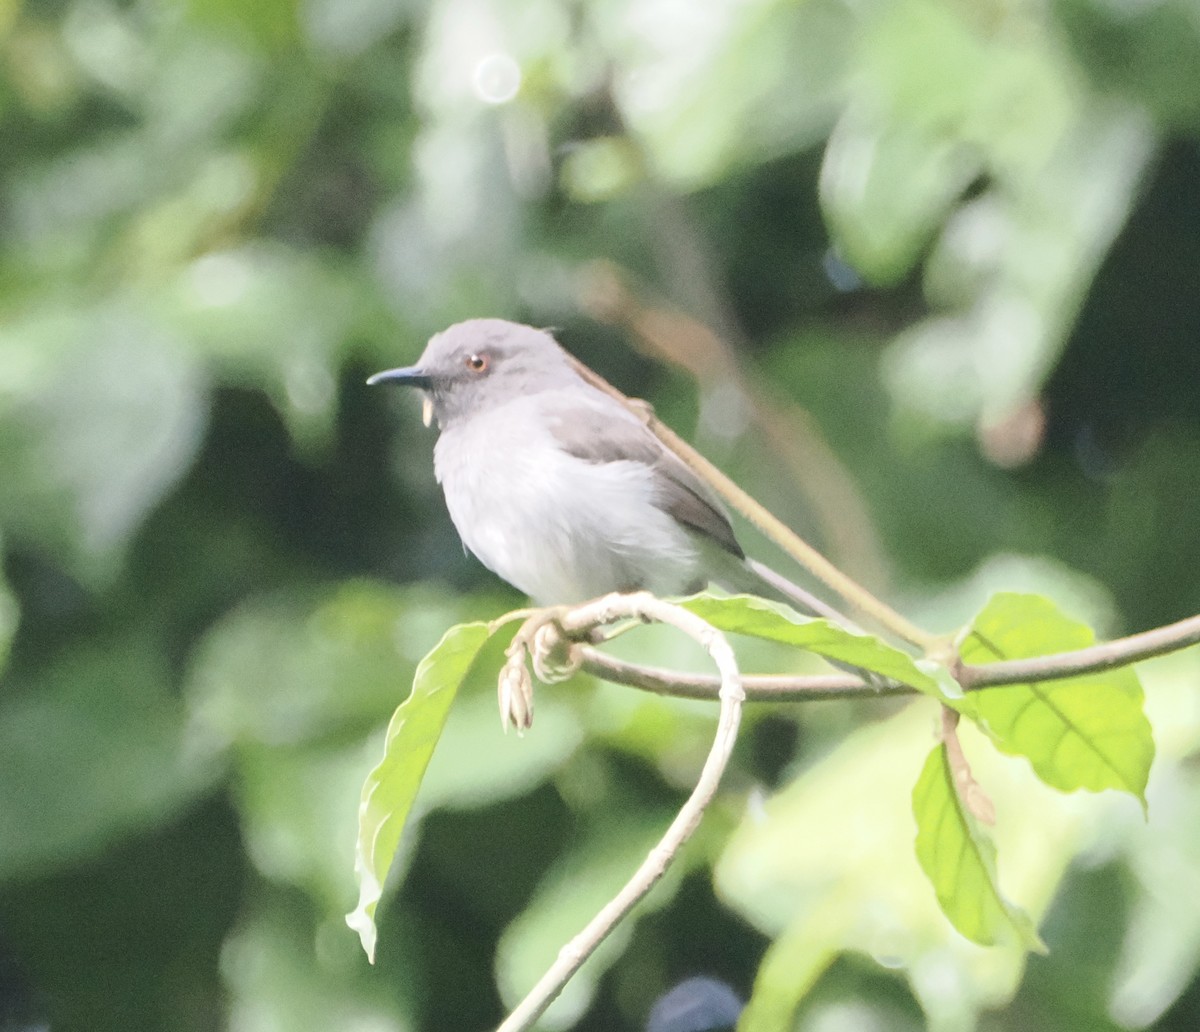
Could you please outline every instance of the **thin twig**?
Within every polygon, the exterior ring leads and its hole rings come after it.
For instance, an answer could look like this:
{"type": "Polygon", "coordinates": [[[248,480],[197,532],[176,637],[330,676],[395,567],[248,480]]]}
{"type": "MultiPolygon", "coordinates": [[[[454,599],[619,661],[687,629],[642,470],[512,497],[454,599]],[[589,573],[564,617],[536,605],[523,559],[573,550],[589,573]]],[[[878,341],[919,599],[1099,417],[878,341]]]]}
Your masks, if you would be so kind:
{"type": "Polygon", "coordinates": [[[655,416],[648,405],[635,403],[607,381],[581,362],[574,360],[575,368],[585,380],[622,403],[641,419],[663,444],[672,451],[734,508],[744,516],[761,532],[805,569],[863,614],[870,617],[899,638],[927,652],[937,646],[940,640],[907,620],[845,574],[780,520],[772,514],[655,416]]]}
{"type": "Polygon", "coordinates": [[[664,873],[698,825],[717,788],[732,751],[739,726],[744,694],[734,652],[723,634],[689,611],[645,593],[626,595],[610,595],[563,614],[556,622],[568,638],[578,640],[591,630],[618,620],[631,618],[668,624],[693,638],[709,652],[720,674],[718,724],[714,741],[696,785],[669,828],[623,888],[559,954],[554,963],[496,1032],[521,1032],[531,1027],[559,993],[563,986],[638,901],[643,898],[664,873]]]}
{"type": "Polygon", "coordinates": [[[1200,643],[1200,614],[1175,623],[1071,652],[973,666],[963,664],[953,671],[963,689],[1059,679],[1105,670],[1158,656],[1200,643]]]}
{"type": "Polygon", "coordinates": [[[795,487],[814,514],[835,563],[860,582],[877,585],[888,577],[888,564],[861,494],[851,475],[829,445],[812,415],[793,400],[784,401],[765,379],[743,369],[732,343],[739,343],[741,335],[732,338],[725,329],[718,333],[701,318],[693,317],[662,298],[651,295],[647,301],[645,287],[633,287],[633,273],[614,262],[604,259],[588,263],[581,278],[580,303],[597,320],[625,329],[646,354],[685,369],[707,393],[721,392],[722,404],[733,390],[733,403],[747,406],[753,421],[774,453],[794,473],[795,487]]]}
{"type": "MultiPolygon", "coordinates": [[[[954,669],[955,676],[965,691],[1008,685],[1055,680],[1099,672],[1200,644],[1200,614],[1170,625],[1071,652],[974,666],[962,664],[954,669]]],[[[915,688],[895,682],[873,685],[852,674],[809,676],[783,675],[743,675],[742,682],[748,699],[756,701],[797,702],[839,698],[869,698],[918,694],[915,688]]],[[[582,648],[582,668],[596,677],[660,694],[695,699],[714,699],[718,693],[719,680],[711,675],[689,674],[621,661],[590,647],[582,648]]]]}

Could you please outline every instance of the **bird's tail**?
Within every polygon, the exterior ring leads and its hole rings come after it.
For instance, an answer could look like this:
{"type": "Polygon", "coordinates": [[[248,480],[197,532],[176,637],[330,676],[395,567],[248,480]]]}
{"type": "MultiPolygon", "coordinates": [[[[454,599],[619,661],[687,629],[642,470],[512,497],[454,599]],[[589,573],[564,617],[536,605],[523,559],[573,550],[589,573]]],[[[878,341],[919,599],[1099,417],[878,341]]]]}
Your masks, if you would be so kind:
{"type": "MultiPolygon", "coordinates": [[[[747,556],[744,561],[745,568],[767,588],[767,597],[777,597],[808,615],[822,617],[839,626],[857,633],[863,632],[850,618],[802,587],[794,583],[768,566],[747,556]]],[[[760,588],[756,593],[763,594],[760,588]]]]}
{"type": "Polygon", "coordinates": [[[785,603],[805,615],[824,618],[841,627],[860,633],[861,629],[849,617],[768,566],[752,558],[736,556],[724,551],[713,550],[706,557],[706,566],[712,582],[729,592],[746,593],[785,603]]]}
{"type": "MultiPolygon", "coordinates": [[[[726,591],[751,594],[787,604],[805,615],[825,618],[835,625],[857,634],[866,633],[847,616],[768,566],[749,557],[740,558],[723,551],[709,557],[710,580],[726,591]]],[[[885,678],[866,670],[834,659],[826,659],[834,667],[862,677],[868,684],[879,687],[885,683],[885,678]]]]}

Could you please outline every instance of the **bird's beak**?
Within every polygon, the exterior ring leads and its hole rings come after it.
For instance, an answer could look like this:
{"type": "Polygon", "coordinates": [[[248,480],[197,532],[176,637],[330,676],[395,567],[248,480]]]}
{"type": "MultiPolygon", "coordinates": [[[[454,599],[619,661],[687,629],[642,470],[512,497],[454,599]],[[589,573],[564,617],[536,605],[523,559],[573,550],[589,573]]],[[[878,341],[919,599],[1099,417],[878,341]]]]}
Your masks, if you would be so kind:
{"type": "MultiPolygon", "coordinates": [[[[366,381],[367,385],[376,385],[382,383],[387,383],[415,387],[428,390],[432,384],[432,378],[416,366],[410,366],[383,371],[369,377],[366,381]]],[[[431,423],[433,414],[433,406],[430,398],[427,394],[423,399],[422,412],[422,421],[427,428],[431,423]]]]}
{"type": "Polygon", "coordinates": [[[419,367],[415,366],[410,366],[383,371],[375,374],[367,379],[367,385],[374,385],[385,383],[428,389],[432,383],[432,378],[419,367]]]}

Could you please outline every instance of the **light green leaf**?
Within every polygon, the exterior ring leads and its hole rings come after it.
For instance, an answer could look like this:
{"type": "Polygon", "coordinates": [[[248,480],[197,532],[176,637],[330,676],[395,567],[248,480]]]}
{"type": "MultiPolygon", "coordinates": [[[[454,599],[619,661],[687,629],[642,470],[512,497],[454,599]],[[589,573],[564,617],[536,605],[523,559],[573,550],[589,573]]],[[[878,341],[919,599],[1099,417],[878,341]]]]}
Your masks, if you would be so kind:
{"type": "Polygon", "coordinates": [[[374,292],[337,262],[259,240],[253,244],[205,253],[183,269],[173,284],[157,297],[161,317],[202,350],[223,379],[265,390],[301,448],[315,448],[327,443],[338,407],[336,367],[340,349],[378,325],[380,313],[374,292]]]}
{"type": "Polygon", "coordinates": [[[346,917],[347,922],[359,935],[365,951],[373,963],[377,931],[374,916],[410,811],[426,769],[449,716],[451,706],[459,690],[477,669],[493,677],[499,673],[500,659],[496,649],[484,649],[505,621],[492,624],[477,622],[453,626],[417,667],[411,694],[395,711],[387,732],[383,758],[366,779],[361,794],[355,868],[359,881],[359,900],[356,909],[346,917]]]}
{"type": "Polygon", "coordinates": [[[835,232],[840,249],[854,269],[877,286],[897,284],[927,248],[931,237],[978,168],[978,157],[951,139],[893,124],[862,108],[850,108],[842,117],[827,146],[821,180],[823,210],[835,232]]]}
{"type": "Polygon", "coordinates": [[[802,1002],[838,955],[833,944],[842,930],[837,924],[845,908],[843,900],[832,898],[819,902],[804,922],[797,922],[782,932],[766,951],[756,974],[752,994],[741,1019],[740,1027],[758,1032],[785,1032],[795,1028],[795,1014],[802,1002]],[[813,936],[813,923],[822,928],[823,936],[813,936]]]}
{"type": "Polygon", "coordinates": [[[783,607],[759,598],[743,595],[724,598],[700,594],[681,604],[720,630],[769,640],[807,650],[827,658],[868,670],[903,683],[940,699],[944,696],[937,679],[920,669],[912,657],[871,635],[853,633],[822,619],[808,619],[791,614],[783,607]]]}
{"type": "Polygon", "coordinates": [[[951,922],[965,937],[984,946],[1014,938],[1028,949],[1041,952],[1045,949],[1029,916],[1003,898],[998,889],[994,846],[964,807],[955,788],[944,745],[939,745],[931,751],[913,791],[913,812],[917,823],[916,852],[919,863],[933,884],[940,905],[951,922]]]}
{"type": "Polygon", "coordinates": [[[849,10],[830,0],[812,0],[802,4],[775,3],[749,7],[738,5],[708,9],[704,26],[689,34],[686,44],[647,51],[621,8],[597,8],[595,17],[610,22],[605,36],[619,41],[614,52],[632,85],[627,101],[635,135],[645,142],[657,172],[673,183],[690,189],[716,181],[760,157],[802,151],[822,139],[839,104],[852,63],[853,22],[849,10]],[[659,77],[652,88],[651,76],[659,77]]]}
{"type": "Polygon", "coordinates": [[[1200,650],[1190,649],[1156,659],[1143,668],[1149,713],[1156,731],[1157,754],[1154,781],[1155,818],[1143,825],[1130,822],[1112,822],[1109,826],[1123,841],[1128,863],[1129,909],[1120,955],[1111,977],[1111,1014],[1122,1026],[1147,1028],[1157,1025],[1192,983],[1200,963],[1200,894],[1165,890],[1164,886],[1190,883],[1191,873],[1200,870],[1200,767],[1194,760],[1200,745],[1200,707],[1196,707],[1196,686],[1200,681],[1200,650]]]}
{"type": "MultiPolygon", "coordinates": [[[[1041,780],[1063,791],[1117,789],[1127,791],[1145,804],[1145,789],[1154,752],[1153,732],[1143,710],[1143,688],[1131,667],[1068,679],[993,688],[970,693],[955,707],[978,723],[1002,752],[1027,757],[1041,780]]],[[[960,651],[964,662],[974,664],[1038,656],[1084,648],[1094,644],[1094,634],[1089,627],[1064,615],[1050,600],[1038,595],[1000,593],[993,597],[975,619],[960,651]]]]}
{"type": "MultiPolygon", "coordinates": [[[[1029,953],[1015,938],[985,950],[959,934],[946,918],[913,849],[912,779],[895,776],[897,771],[920,769],[929,750],[934,721],[928,705],[915,704],[852,732],[761,805],[750,805],[715,869],[715,885],[720,899],[777,943],[763,960],[744,1021],[763,1019],[752,1028],[791,1030],[798,1027],[792,1010],[833,954],[862,954],[903,978],[928,1015],[928,1029],[940,1032],[975,1028],[980,1014],[1006,1007],[1020,985],[1029,953]]],[[[1091,807],[1080,807],[1078,798],[1044,790],[1028,766],[1014,763],[989,745],[972,724],[963,723],[958,730],[976,777],[989,789],[999,817],[993,836],[1004,863],[1004,887],[1038,921],[1055,897],[1066,869],[1089,835],[1091,807]]]]}
{"type": "MultiPolygon", "coordinates": [[[[485,690],[460,696],[451,713],[436,752],[422,781],[423,806],[430,808],[469,808],[485,806],[529,792],[563,766],[583,739],[584,731],[572,694],[565,692],[543,692],[537,697],[534,730],[523,736],[501,733],[495,691],[485,690]]],[[[480,677],[498,670],[499,663],[490,671],[481,665],[480,677]]]]}

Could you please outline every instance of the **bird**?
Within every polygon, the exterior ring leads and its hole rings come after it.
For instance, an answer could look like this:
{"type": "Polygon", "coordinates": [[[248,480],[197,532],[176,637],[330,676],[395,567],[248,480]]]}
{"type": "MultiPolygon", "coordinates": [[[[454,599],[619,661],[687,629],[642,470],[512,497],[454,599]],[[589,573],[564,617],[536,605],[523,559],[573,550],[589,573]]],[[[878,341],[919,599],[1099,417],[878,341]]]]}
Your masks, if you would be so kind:
{"type": "Polygon", "coordinates": [[[376,372],[366,383],[410,386],[425,392],[424,419],[438,423],[433,465],[452,521],[466,549],[486,567],[541,606],[577,604],[611,593],[645,590],[661,597],[686,596],[709,585],[785,601],[802,611],[846,623],[843,615],[744,552],[723,506],[709,487],[626,406],[583,379],[573,360],[549,331],[496,318],[479,318],[462,321],[433,336],[415,365],[376,372]]]}

